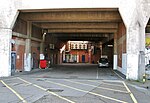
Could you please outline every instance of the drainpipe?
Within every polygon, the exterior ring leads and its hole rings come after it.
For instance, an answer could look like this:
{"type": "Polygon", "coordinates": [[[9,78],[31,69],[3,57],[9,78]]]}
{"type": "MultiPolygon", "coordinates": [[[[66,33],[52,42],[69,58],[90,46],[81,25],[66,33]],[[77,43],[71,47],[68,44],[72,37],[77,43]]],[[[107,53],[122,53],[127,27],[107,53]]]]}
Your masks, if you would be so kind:
{"type": "Polygon", "coordinates": [[[44,47],[45,37],[47,33],[47,30],[43,30],[42,43],[41,41],[40,48],[40,59],[44,59],[45,58],[44,55],[44,51],[45,45],[44,47]]]}

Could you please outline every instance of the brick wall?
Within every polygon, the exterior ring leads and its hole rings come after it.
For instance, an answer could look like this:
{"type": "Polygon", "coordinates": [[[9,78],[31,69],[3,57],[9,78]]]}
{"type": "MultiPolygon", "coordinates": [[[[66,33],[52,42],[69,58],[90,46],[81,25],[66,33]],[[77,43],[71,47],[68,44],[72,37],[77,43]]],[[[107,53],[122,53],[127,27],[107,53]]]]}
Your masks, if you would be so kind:
{"type": "Polygon", "coordinates": [[[15,44],[12,44],[12,51],[15,51],[16,53],[16,69],[20,71],[22,71],[24,66],[24,60],[25,46],[25,39],[14,37],[11,38],[15,41],[15,44]]]}
{"type": "Polygon", "coordinates": [[[32,61],[32,68],[38,68],[39,67],[40,53],[40,43],[38,42],[32,41],[31,51],[32,61]]]}
{"type": "Polygon", "coordinates": [[[118,56],[118,66],[122,68],[122,54],[125,53],[126,53],[126,28],[123,22],[121,23],[119,23],[118,33],[117,38],[117,42],[118,46],[117,44],[118,56]]]}

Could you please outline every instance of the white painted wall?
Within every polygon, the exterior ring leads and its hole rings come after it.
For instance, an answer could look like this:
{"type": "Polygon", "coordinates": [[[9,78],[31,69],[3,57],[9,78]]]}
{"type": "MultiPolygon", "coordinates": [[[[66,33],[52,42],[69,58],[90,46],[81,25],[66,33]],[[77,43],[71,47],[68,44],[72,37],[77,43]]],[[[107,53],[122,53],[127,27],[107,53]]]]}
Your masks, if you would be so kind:
{"type": "Polygon", "coordinates": [[[41,0],[43,1],[39,0],[22,0],[23,2],[23,8],[37,9],[50,8],[98,8],[102,7],[100,8],[109,7],[116,7],[114,8],[118,7],[118,4],[119,6],[122,0],[41,0]]]}
{"type": "Polygon", "coordinates": [[[122,71],[121,72],[125,75],[127,75],[127,55],[128,54],[124,53],[122,55],[122,71]]]}
{"type": "Polygon", "coordinates": [[[118,65],[117,67],[118,64],[117,61],[118,61],[117,57],[119,56],[115,55],[113,57],[113,70],[117,70],[118,69],[118,65]]]}

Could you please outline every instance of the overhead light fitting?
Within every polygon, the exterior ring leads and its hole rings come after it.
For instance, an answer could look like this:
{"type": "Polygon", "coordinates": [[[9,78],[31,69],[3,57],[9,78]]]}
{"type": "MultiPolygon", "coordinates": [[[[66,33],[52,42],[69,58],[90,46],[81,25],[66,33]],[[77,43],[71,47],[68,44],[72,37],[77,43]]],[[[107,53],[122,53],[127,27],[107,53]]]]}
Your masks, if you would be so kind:
{"type": "Polygon", "coordinates": [[[113,47],[113,45],[106,45],[109,47],[113,47]]]}

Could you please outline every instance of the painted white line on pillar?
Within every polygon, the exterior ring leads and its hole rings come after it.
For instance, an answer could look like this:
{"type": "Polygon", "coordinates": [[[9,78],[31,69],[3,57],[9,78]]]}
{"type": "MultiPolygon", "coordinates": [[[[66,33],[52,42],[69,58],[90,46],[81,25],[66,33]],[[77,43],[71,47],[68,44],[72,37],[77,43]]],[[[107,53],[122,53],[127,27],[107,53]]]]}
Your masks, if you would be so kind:
{"type": "Polygon", "coordinates": [[[113,70],[117,70],[117,55],[114,55],[113,62],[113,70]]]}
{"type": "Polygon", "coordinates": [[[96,79],[98,79],[99,75],[98,70],[97,68],[97,74],[96,79]]]}

